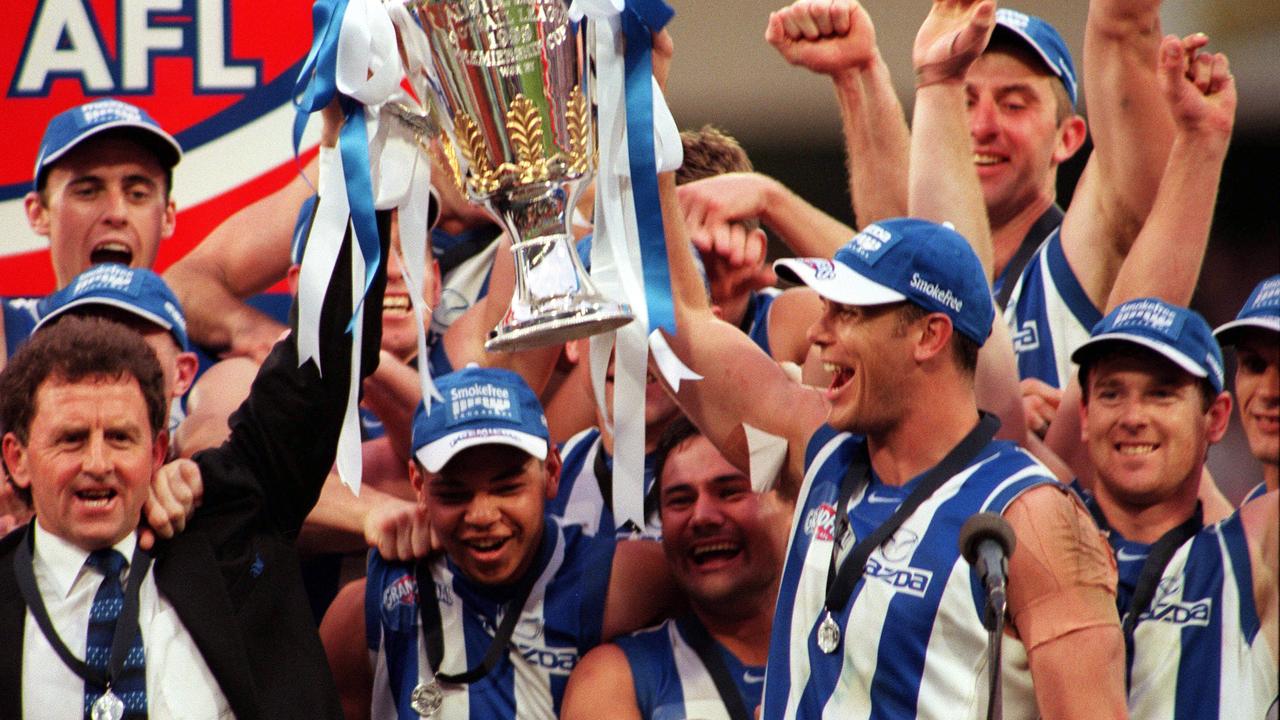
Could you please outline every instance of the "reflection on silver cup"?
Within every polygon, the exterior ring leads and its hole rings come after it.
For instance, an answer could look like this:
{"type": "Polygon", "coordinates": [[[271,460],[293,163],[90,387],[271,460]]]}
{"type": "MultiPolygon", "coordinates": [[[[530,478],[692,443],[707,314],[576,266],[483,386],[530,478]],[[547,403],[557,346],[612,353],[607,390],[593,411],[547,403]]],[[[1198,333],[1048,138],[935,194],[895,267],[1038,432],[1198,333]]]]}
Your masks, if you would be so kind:
{"type": "Polygon", "coordinates": [[[575,202],[595,167],[595,137],[588,96],[583,90],[578,49],[563,0],[407,0],[414,23],[399,28],[405,53],[422,52],[423,43],[403,40],[404,33],[426,33],[431,57],[411,57],[409,80],[419,98],[436,103],[447,128],[440,142],[453,179],[473,201],[484,205],[510,233],[516,270],[515,289],[507,317],[490,335],[486,350],[513,350],[558,343],[611,330],[633,319],[630,309],[599,294],[574,250],[568,222],[575,202]]]}

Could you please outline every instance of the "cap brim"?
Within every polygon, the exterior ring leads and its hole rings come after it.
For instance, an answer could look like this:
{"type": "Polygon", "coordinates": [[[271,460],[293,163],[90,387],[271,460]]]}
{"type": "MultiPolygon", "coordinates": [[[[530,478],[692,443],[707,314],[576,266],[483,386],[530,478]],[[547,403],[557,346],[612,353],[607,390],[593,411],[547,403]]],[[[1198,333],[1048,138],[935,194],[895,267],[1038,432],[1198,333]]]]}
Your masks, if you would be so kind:
{"type": "Polygon", "coordinates": [[[1249,329],[1259,329],[1276,333],[1280,333],[1280,317],[1248,317],[1231,321],[1214,330],[1213,335],[1218,339],[1220,344],[1232,344],[1239,336],[1243,332],[1249,329]]]}
{"type": "Polygon", "coordinates": [[[1055,77],[1061,78],[1061,70],[1044,50],[1028,33],[1011,25],[997,21],[996,25],[996,29],[1009,32],[1016,36],[1028,47],[1033,50],[1055,77]]]}
{"type": "Polygon", "coordinates": [[[155,125],[139,121],[127,120],[120,120],[100,124],[85,130],[55,152],[40,159],[40,165],[36,169],[37,176],[46,168],[84,141],[100,133],[115,129],[135,129],[149,134],[162,141],[173,153],[168,163],[169,167],[175,166],[182,158],[182,149],[178,142],[169,134],[155,125]]]}
{"type": "Polygon", "coordinates": [[[872,306],[898,302],[908,299],[905,295],[866,278],[842,263],[823,259],[782,259],[774,262],[773,267],[777,274],[788,281],[805,284],[826,299],[846,305],[861,306],[872,306]],[[819,278],[812,262],[830,263],[833,272],[828,276],[819,278]]]}
{"type": "Polygon", "coordinates": [[[428,472],[437,473],[458,453],[470,447],[489,444],[500,444],[515,447],[538,459],[546,459],[549,444],[543,438],[523,432],[506,428],[480,428],[465,430],[447,435],[423,446],[415,452],[415,456],[428,472]]]}
{"type": "Polygon", "coordinates": [[[112,298],[92,296],[74,300],[61,306],[44,316],[36,323],[33,332],[37,331],[47,323],[67,312],[78,307],[95,306],[107,306],[122,310],[152,323],[169,332],[173,332],[173,325],[168,319],[141,308],[133,304],[112,298]]]}
{"type": "Polygon", "coordinates": [[[1099,346],[1109,343],[1127,343],[1142,346],[1166,358],[1185,371],[1197,378],[1208,378],[1208,370],[1185,354],[1165,344],[1140,335],[1124,333],[1106,333],[1092,338],[1074,351],[1071,355],[1071,360],[1077,364],[1082,364],[1098,352],[1099,346]]]}

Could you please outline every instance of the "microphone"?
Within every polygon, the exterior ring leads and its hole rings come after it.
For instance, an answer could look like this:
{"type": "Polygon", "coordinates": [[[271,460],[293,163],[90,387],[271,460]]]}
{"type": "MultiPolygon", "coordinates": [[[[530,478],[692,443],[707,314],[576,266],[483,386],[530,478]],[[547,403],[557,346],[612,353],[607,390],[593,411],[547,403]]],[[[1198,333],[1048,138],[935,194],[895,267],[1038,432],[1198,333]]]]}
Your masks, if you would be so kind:
{"type": "Polygon", "coordinates": [[[961,553],[967,562],[974,568],[985,587],[987,603],[983,623],[988,631],[989,675],[989,696],[987,714],[988,720],[1001,720],[1003,715],[1002,700],[1002,685],[1000,681],[1001,649],[1006,601],[1007,558],[1015,548],[1015,533],[1001,515],[990,513],[979,513],[970,517],[961,528],[958,542],[961,553]]]}
{"type": "Polygon", "coordinates": [[[1007,558],[1015,548],[1015,534],[1006,520],[1000,515],[988,512],[973,515],[962,526],[959,536],[959,549],[966,561],[975,569],[983,583],[988,597],[988,616],[986,624],[990,630],[995,615],[1003,616],[1007,570],[1007,558]]]}

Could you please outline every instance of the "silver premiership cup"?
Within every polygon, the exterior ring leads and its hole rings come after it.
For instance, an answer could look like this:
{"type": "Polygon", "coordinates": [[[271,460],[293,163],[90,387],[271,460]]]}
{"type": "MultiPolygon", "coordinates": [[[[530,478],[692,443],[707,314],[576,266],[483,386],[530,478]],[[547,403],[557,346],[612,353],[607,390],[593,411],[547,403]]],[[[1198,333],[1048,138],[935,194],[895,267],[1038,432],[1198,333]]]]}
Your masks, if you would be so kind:
{"type": "Polygon", "coordinates": [[[443,152],[454,180],[473,202],[483,205],[510,233],[516,272],[514,293],[507,316],[490,334],[486,350],[507,351],[558,343],[611,330],[634,318],[627,306],[608,299],[596,289],[575,250],[568,223],[576,200],[591,177],[596,161],[596,144],[590,102],[583,89],[579,51],[563,0],[406,0],[405,5],[416,22],[399,32],[425,32],[428,43],[401,40],[407,55],[429,46],[430,58],[410,58],[409,81],[423,102],[434,102],[452,129],[440,136],[443,152]],[[424,70],[434,68],[435,80],[424,70]]]}

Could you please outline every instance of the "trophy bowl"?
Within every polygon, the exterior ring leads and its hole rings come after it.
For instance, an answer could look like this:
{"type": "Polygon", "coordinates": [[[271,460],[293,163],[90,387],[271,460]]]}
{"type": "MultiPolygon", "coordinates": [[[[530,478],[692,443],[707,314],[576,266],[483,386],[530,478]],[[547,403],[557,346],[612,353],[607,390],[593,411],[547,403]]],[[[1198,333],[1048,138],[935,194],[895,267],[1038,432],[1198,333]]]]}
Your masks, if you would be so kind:
{"type": "Polygon", "coordinates": [[[568,224],[574,204],[595,169],[596,146],[589,94],[584,88],[578,45],[563,0],[403,0],[412,21],[398,23],[411,86],[421,101],[433,103],[445,129],[439,140],[453,180],[472,201],[483,206],[511,235],[516,284],[508,313],[486,342],[486,351],[512,351],[563,342],[612,330],[634,319],[629,308],[600,294],[576,253],[568,224]]]}

